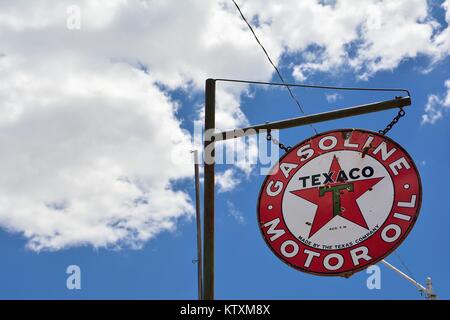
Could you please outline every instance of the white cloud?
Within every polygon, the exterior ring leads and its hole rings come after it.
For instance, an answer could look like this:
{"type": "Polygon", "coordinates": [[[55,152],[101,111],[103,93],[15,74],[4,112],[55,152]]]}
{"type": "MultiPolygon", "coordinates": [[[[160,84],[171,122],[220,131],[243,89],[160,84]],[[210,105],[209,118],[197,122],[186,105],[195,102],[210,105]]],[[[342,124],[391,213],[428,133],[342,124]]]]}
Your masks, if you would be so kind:
{"type": "Polygon", "coordinates": [[[332,94],[326,94],[326,98],[327,102],[332,103],[333,103],[342,98],[342,96],[336,93],[332,94]]]}
{"type": "Polygon", "coordinates": [[[450,108],[450,80],[446,80],[445,84],[447,91],[443,98],[435,94],[431,94],[428,96],[428,100],[426,105],[424,109],[425,113],[422,116],[422,124],[434,124],[443,117],[444,110],[450,108]]]}
{"type": "Polygon", "coordinates": [[[450,79],[446,81],[445,84],[447,91],[447,92],[444,98],[442,103],[444,107],[450,107],[450,79]]]}
{"type": "Polygon", "coordinates": [[[424,110],[425,112],[422,116],[422,124],[433,124],[437,121],[442,118],[441,101],[441,99],[437,96],[433,94],[432,94],[428,96],[428,100],[424,110]]]}
{"type": "Polygon", "coordinates": [[[241,225],[245,224],[245,218],[242,212],[236,208],[236,207],[231,201],[227,201],[227,207],[229,216],[233,217],[237,223],[241,225]]]}
{"type": "MultiPolygon", "coordinates": [[[[436,60],[449,54],[449,27],[442,31],[437,21],[431,16],[427,0],[398,0],[394,1],[384,0],[348,1],[340,0],[329,2],[309,0],[301,1],[289,0],[281,2],[266,1],[245,1],[243,6],[248,15],[258,16],[261,23],[259,32],[263,40],[276,39],[290,54],[303,53],[304,60],[293,67],[293,76],[299,81],[304,81],[310,73],[335,71],[341,68],[349,68],[356,71],[360,78],[366,79],[377,72],[396,68],[403,60],[424,55],[436,60]]],[[[450,0],[446,0],[443,9],[447,11],[447,21],[450,17],[449,8],[450,0]]]]}
{"type": "Polygon", "coordinates": [[[445,13],[445,18],[447,25],[447,26],[441,33],[436,36],[435,43],[438,47],[440,55],[439,59],[440,58],[444,57],[450,54],[450,0],[446,0],[442,3],[441,7],[445,10],[446,14],[445,13]]]}
{"type": "Polygon", "coordinates": [[[233,169],[228,169],[223,172],[219,173],[217,173],[215,177],[216,183],[218,187],[218,191],[222,193],[225,192],[231,191],[239,184],[239,180],[236,176],[236,171],[233,169]]]}
{"type": "MultiPolygon", "coordinates": [[[[161,83],[172,89],[200,90],[206,77],[236,77],[267,79],[272,71],[256,48],[235,14],[223,9],[220,3],[197,1],[132,1],[112,0],[105,2],[79,1],[82,17],[81,31],[71,31],[66,28],[66,9],[73,1],[42,1],[37,2],[21,1],[0,2],[0,9],[0,145],[3,151],[0,161],[0,227],[23,234],[28,240],[28,247],[34,250],[56,250],[77,245],[91,245],[95,247],[127,246],[138,247],[162,231],[175,229],[178,219],[191,216],[193,209],[188,194],[173,188],[173,182],[192,176],[192,165],[173,165],[170,152],[175,148],[191,150],[190,136],[180,129],[181,120],[177,118],[177,105],[155,83],[161,83]],[[139,64],[146,67],[148,74],[138,69],[139,64]]],[[[246,120],[239,107],[239,95],[245,88],[223,87],[218,89],[218,97],[225,97],[218,105],[218,126],[241,126],[246,120]]],[[[222,186],[223,190],[239,182],[225,171],[222,186]]]]}
{"type": "Polygon", "coordinates": [[[3,151],[0,160],[0,225],[10,230],[23,233],[29,240],[28,245],[35,250],[49,249],[54,250],[70,246],[88,244],[98,247],[127,245],[137,247],[160,232],[166,230],[173,230],[177,219],[193,212],[190,200],[187,193],[171,189],[171,181],[192,176],[191,166],[171,166],[170,147],[190,148],[190,137],[180,130],[180,124],[174,115],[177,105],[158,89],[144,73],[123,64],[104,64],[88,71],[74,68],[69,78],[64,75],[55,64],[45,63],[45,67],[54,67],[42,73],[38,70],[20,69],[20,62],[7,56],[0,59],[0,112],[2,119],[0,130],[0,144],[3,151]]]}

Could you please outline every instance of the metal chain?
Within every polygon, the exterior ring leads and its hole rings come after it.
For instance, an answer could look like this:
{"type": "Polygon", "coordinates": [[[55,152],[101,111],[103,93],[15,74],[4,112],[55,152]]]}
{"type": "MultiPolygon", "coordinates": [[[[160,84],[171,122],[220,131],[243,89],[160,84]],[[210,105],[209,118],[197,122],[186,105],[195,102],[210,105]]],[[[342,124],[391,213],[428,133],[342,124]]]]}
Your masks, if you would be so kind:
{"type": "MultiPolygon", "coordinates": [[[[385,135],[397,124],[400,119],[400,118],[404,117],[406,113],[402,107],[398,108],[400,109],[397,114],[393,119],[385,128],[385,129],[377,131],[381,134],[384,135],[385,135]]],[[[400,99],[402,97],[396,97],[396,99],[400,99]]]]}
{"type": "Polygon", "coordinates": [[[282,150],[286,152],[286,153],[290,151],[292,148],[291,146],[287,146],[282,143],[277,139],[272,137],[271,133],[271,129],[267,129],[267,141],[271,141],[274,145],[276,145],[282,150]]]}

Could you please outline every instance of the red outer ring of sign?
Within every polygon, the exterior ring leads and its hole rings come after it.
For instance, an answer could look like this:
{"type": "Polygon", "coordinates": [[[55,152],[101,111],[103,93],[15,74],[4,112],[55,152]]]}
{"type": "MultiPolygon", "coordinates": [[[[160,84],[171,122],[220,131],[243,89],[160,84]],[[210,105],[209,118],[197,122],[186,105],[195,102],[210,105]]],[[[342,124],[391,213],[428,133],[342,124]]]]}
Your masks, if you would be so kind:
{"type": "MultiPolygon", "coordinates": [[[[422,202],[422,186],[420,174],[412,158],[404,148],[392,139],[377,132],[363,129],[354,129],[344,129],[332,130],[320,133],[310,137],[302,141],[291,148],[292,150],[281,156],[277,163],[272,167],[270,171],[281,163],[285,157],[298,147],[307,142],[320,136],[325,136],[332,133],[347,132],[359,131],[370,135],[374,135],[391,142],[408,157],[411,164],[411,167],[417,175],[418,185],[418,195],[417,199],[418,203],[416,212],[409,223],[408,227],[394,243],[388,251],[382,255],[374,259],[368,264],[343,272],[330,272],[322,273],[316,272],[300,267],[289,262],[276,251],[266,237],[263,231],[260,216],[260,206],[262,194],[270,175],[266,176],[260,190],[258,198],[256,214],[260,232],[262,237],[272,252],[282,261],[286,264],[295,269],[303,272],[320,276],[339,276],[348,277],[359,271],[363,270],[377,263],[389,255],[399,247],[407,237],[414,226],[417,219],[420,213],[422,202]]],[[[376,232],[376,233],[380,232],[382,225],[376,232]]],[[[319,251],[324,252],[324,249],[319,251]]],[[[283,218],[281,213],[280,217],[283,218]]],[[[288,228],[287,232],[290,232],[288,228]]],[[[387,221],[390,216],[388,216],[387,221]]]]}

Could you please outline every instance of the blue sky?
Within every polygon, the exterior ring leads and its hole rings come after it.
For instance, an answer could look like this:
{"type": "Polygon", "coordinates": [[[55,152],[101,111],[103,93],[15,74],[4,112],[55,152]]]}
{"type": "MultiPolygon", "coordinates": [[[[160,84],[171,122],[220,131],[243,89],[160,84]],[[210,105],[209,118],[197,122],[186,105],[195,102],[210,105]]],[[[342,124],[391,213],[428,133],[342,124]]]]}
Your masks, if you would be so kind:
{"type": "MultiPolygon", "coordinates": [[[[0,298],[43,298],[58,299],[62,298],[179,299],[194,299],[196,295],[196,265],[191,262],[196,259],[194,220],[184,220],[176,232],[163,234],[140,250],[113,251],[102,249],[80,248],[51,253],[36,253],[25,249],[22,237],[2,231],[0,241],[2,256],[0,280],[1,285],[0,298]],[[68,291],[65,286],[66,277],[65,268],[72,264],[80,265],[82,272],[82,291],[68,291]]],[[[301,273],[290,268],[277,259],[266,246],[259,232],[256,220],[256,201],[263,177],[256,175],[244,181],[232,192],[217,197],[217,261],[217,298],[268,299],[396,299],[419,299],[420,295],[414,287],[396,274],[382,266],[382,290],[368,290],[366,284],[367,274],[363,271],[348,279],[322,278],[301,273]],[[246,223],[242,224],[229,215],[227,201],[231,201],[244,217],[246,223]]],[[[426,276],[432,276],[437,291],[442,298],[449,298],[445,288],[450,285],[447,272],[450,267],[450,257],[446,248],[450,239],[446,227],[450,222],[450,206],[445,200],[445,186],[450,176],[445,159],[449,154],[445,147],[450,133],[446,118],[432,126],[420,126],[423,106],[426,102],[426,93],[435,91],[449,74],[439,70],[427,75],[420,75],[412,69],[412,63],[404,63],[394,72],[380,74],[370,81],[370,86],[405,87],[412,91],[413,105],[407,109],[407,116],[388,134],[404,146],[413,157],[420,171],[423,184],[423,206],[418,220],[410,235],[397,251],[418,280],[423,283],[426,276]]],[[[255,99],[250,99],[244,108],[251,120],[256,123],[265,120],[296,116],[298,111],[285,92],[257,90],[255,99]]],[[[390,121],[395,110],[315,125],[321,131],[347,127],[356,127],[378,130],[390,121]]],[[[328,105],[323,91],[308,99],[309,92],[300,90],[295,92],[308,112],[327,110],[328,105]]],[[[309,128],[301,128],[281,132],[280,136],[285,142],[293,144],[312,134],[309,128]]],[[[382,94],[362,94],[357,99],[363,101],[377,101],[385,98],[382,94]]],[[[352,105],[358,101],[352,98],[352,93],[345,93],[338,105],[352,105]]],[[[387,259],[399,268],[404,269],[394,254],[387,259]]],[[[191,181],[183,184],[194,197],[191,181]]],[[[352,76],[342,84],[354,84],[352,76]]],[[[181,101],[189,105],[190,101],[181,101]]]]}
{"type": "MultiPolygon", "coordinates": [[[[61,54],[72,67],[107,75],[92,83],[107,99],[85,93],[87,89],[77,83],[90,77],[73,73],[74,82],[66,90],[59,89],[60,74],[53,68],[42,82],[51,84],[56,103],[72,111],[70,90],[75,83],[80,86],[81,103],[98,106],[100,113],[84,113],[90,119],[98,117],[131,131],[120,133],[134,137],[123,141],[111,130],[101,131],[117,140],[105,140],[96,130],[101,122],[84,122],[83,117],[52,118],[52,123],[65,118],[66,126],[52,128],[56,130],[87,130],[85,144],[90,139],[104,151],[105,165],[112,163],[111,170],[101,171],[104,175],[115,174],[114,168],[120,167],[123,176],[138,176],[143,184],[135,183],[139,190],[150,188],[140,196],[148,196],[150,204],[129,215],[121,213],[118,195],[122,192],[136,198],[137,191],[120,187],[103,192],[88,187],[94,180],[71,180],[70,187],[46,178],[55,171],[66,177],[78,172],[82,178],[97,167],[92,164],[72,168],[69,160],[44,148],[47,135],[37,135],[35,144],[23,144],[27,151],[41,145],[42,150],[29,153],[49,163],[50,170],[38,162],[36,172],[17,167],[17,174],[10,174],[5,163],[0,166],[6,181],[19,191],[8,191],[6,182],[0,187],[14,205],[1,198],[0,225],[0,299],[196,299],[197,287],[195,221],[192,214],[192,204],[177,191],[194,200],[194,188],[190,166],[179,169],[175,164],[166,165],[167,159],[154,157],[165,151],[151,138],[147,152],[146,137],[158,129],[158,121],[132,129],[135,122],[147,117],[158,117],[170,128],[186,128],[190,133],[179,140],[184,144],[192,138],[193,121],[198,120],[203,101],[202,85],[206,77],[228,77],[278,81],[250,34],[242,27],[234,39],[245,40],[243,46],[229,49],[230,53],[242,51],[243,62],[235,55],[229,55],[231,68],[223,61],[224,68],[198,67],[193,60],[202,58],[191,52],[192,57],[183,62],[190,67],[174,72],[169,62],[160,68],[160,56],[142,56],[153,85],[151,96],[141,95],[139,89],[128,96],[114,96],[117,88],[140,86],[145,76],[136,77],[124,69],[112,69],[90,59],[91,51],[74,59],[61,54]],[[93,214],[95,210],[117,212],[106,217],[116,223],[124,222],[132,234],[122,237],[117,229],[106,230],[94,219],[95,229],[89,229],[89,220],[80,220],[76,215],[93,214]],[[67,201],[67,215],[52,216],[31,206],[46,199],[67,201]],[[67,290],[65,269],[73,263],[81,268],[82,290],[67,290]],[[123,125],[108,113],[108,107],[117,112],[116,99],[123,99],[135,117],[126,118],[132,125],[123,125]],[[99,204],[77,189],[71,188],[75,181],[97,196],[99,204]],[[158,101],[146,115],[135,95],[144,100],[158,101]],[[153,220],[155,206],[170,217],[153,220]],[[170,108],[177,104],[175,119],[158,108],[170,108]],[[78,203],[85,203],[87,211],[69,211],[78,203]],[[170,189],[151,194],[170,180],[170,189]],[[118,87],[109,87],[109,80],[121,78],[118,87]],[[143,214],[152,228],[139,224],[143,214]],[[110,147],[117,141],[119,152],[110,152],[110,147]],[[159,94],[164,94],[171,99],[169,104],[159,94]],[[244,70],[246,62],[253,65],[244,70]],[[180,74],[188,78],[180,81],[180,74]],[[149,164],[154,171],[146,171],[149,164]],[[136,147],[127,147],[136,142],[136,147]]],[[[404,56],[394,67],[369,71],[325,58],[321,61],[337,64],[325,70],[303,67],[307,84],[374,87],[401,87],[411,90],[413,104],[406,109],[406,115],[388,134],[408,151],[419,169],[423,186],[422,210],[414,228],[397,252],[419,282],[424,283],[427,276],[432,277],[435,289],[441,299],[450,299],[448,271],[450,267],[449,241],[450,205],[447,200],[447,182],[450,178],[449,161],[450,115],[445,104],[447,90],[445,83],[450,77],[448,52],[437,57],[421,48],[415,57],[404,56]],[[421,123],[430,95],[438,97],[435,106],[443,115],[433,123],[421,123]],[[368,79],[360,79],[363,72],[370,72],[368,79]]],[[[255,167],[249,174],[231,165],[219,165],[219,171],[232,169],[237,183],[229,191],[216,194],[216,299],[421,299],[420,293],[410,284],[382,265],[381,290],[369,290],[366,286],[367,273],[363,270],[348,279],[312,276],[292,269],[273,255],[261,236],[256,219],[256,207],[259,190],[264,178],[255,167]]],[[[252,86],[248,95],[241,91],[231,97],[231,105],[236,99],[248,122],[258,123],[298,116],[299,111],[284,89],[252,86]]],[[[295,93],[307,113],[323,112],[330,109],[394,98],[394,93],[339,92],[336,102],[327,101],[326,95],[335,91],[295,89],[295,93]]],[[[306,47],[283,51],[283,45],[271,43],[270,36],[281,35],[268,29],[260,29],[288,82],[300,82],[295,66],[304,65],[306,51],[318,53],[317,49],[306,47]]],[[[318,132],[342,128],[362,128],[376,131],[383,128],[396,115],[396,110],[316,124],[318,132]]],[[[8,57],[19,57],[5,68],[10,77],[16,69],[33,80],[34,70],[28,71],[21,61],[25,56],[21,41],[30,34],[12,33],[10,44],[0,49],[8,57]]],[[[4,137],[16,134],[16,140],[33,138],[33,129],[26,131],[14,122],[0,126],[3,147],[18,158],[4,156],[22,164],[20,155],[4,137]]],[[[48,114],[57,114],[57,110],[47,106],[38,91],[48,87],[25,87],[23,95],[41,101],[42,118],[27,107],[28,99],[4,96],[34,115],[37,123],[48,114]]],[[[314,134],[309,126],[281,131],[281,141],[292,146],[314,134]]],[[[437,34],[448,26],[441,2],[429,2],[430,14],[441,26],[437,34]]],[[[50,131],[62,136],[85,156],[76,159],[83,163],[91,156],[104,159],[91,150],[81,149],[69,133],[50,131]]],[[[268,14],[247,0],[245,8],[266,18],[268,14]]],[[[405,271],[396,254],[391,254],[386,260],[405,271]]],[[[94,179],[105,179],[97,188],[103,190],[110,180],[93,174],[94,179]]],[[[194,11],[185,14],[192,19],[205,13],[194,11]]],[[[55,57],[61,48],[51,42],[55,57]]],[[[140,47],[127,56],[134,57],[144,48],[140,47]]],[[[112,55],[127,54],[114,47],[112,55]]],[[[125,15],[116,26],[124,27],[125,15]]],[[[51,140],[56,150],[62,146],[51,140]]],[[[234,124],[244,125],[233,117],[234,124]]],[[[72,35],[64,35],[62,39],[71,39],[72,35]]],[[[225,14],[232,16],[236,13],[231,10],[225,14]]],[[[213,59],[211,65],[222,64],[213,59]]],[[[365,63],[376,60],[366,57],[365,63]]],[[[135,12],[125,7],[124,12],[135,12]]],[[[168,137],[168,132],[158,137],[168,137]]]]}

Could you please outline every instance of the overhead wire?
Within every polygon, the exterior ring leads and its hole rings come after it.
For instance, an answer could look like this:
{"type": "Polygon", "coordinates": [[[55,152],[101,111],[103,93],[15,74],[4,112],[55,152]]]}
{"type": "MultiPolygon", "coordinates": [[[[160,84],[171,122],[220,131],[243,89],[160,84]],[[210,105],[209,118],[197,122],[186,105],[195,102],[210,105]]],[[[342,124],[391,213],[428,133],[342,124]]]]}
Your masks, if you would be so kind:
{"type": "Polygon", "coordinates": [[[396,251],[394,251],[394,253],[399,261],[409,274],[411,277],[416,279],[415,275],[413,273],[408,267],[401,257],[400,258],[400,254],[396,251]]]}
{"type": "MultiPolygon", "coordinates": [[[[259,45],[260,46],[269,62],[275,70],[278,76],[288,91],[290,96],[293,100],[302,114],[306,114],[298,99],[295,96],[292,91],[290,87],[286,82],[280,71],[271,58],[268,52],[257,36],[256,33],[253,28],[244,15],[240,7],[236,2],[237,1],[233,0],[232,1],[236,7],[242,19],[246,24],[253,35],[256,41],[259,45]]],[[[312,124],[308,125],[311,127],[315,134],[319,134],[315,128],[312,124]]]]}

